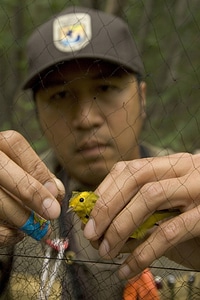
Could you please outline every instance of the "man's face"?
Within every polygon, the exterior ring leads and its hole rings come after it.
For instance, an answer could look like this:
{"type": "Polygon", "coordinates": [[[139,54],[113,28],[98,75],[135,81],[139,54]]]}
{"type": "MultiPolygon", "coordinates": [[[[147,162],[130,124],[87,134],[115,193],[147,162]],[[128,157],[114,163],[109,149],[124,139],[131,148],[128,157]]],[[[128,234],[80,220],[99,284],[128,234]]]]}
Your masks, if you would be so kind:
{"type": "Polygon", "coordinates": [[[139,158],[139,151],[138,140],[144,119],[145,83],[140,84],[140,89],[134,75],[129,73],[125,70],[119,69],[108,63],[92,63],[91,60],[80,60],[66,63],[46,77],[44,81],[44,86],[36,94],[36,100],[40,123],[50,143],[53,147],[60,162],[70,175],[85,184],[96,186],[101,182],[116,162],[122,160],[129,160],[139,158]]]}

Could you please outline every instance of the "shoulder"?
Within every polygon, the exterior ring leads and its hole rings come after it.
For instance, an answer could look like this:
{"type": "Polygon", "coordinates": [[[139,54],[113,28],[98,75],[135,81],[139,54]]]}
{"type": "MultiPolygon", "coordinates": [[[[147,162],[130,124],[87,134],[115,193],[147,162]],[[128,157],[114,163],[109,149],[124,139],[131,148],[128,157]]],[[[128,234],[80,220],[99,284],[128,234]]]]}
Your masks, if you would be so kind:
{"type": "Polygon", "coordinates": [[[149,143],[144,142],[140,145],[145,149],[145,151],[148,155],[146,156],[153,157],[160,156],[164,156],[174,154],[174,151],[172,149],[168,148],[164,148],[158,147],[154,145],[149,144],[149,143]]]}

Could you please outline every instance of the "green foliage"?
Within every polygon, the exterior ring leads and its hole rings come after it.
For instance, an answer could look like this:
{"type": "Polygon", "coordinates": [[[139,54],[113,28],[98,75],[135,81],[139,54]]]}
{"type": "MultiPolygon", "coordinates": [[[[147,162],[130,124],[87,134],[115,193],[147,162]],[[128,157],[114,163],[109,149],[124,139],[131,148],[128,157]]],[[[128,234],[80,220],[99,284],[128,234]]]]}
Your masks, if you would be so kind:
{"type": "Polygon", "coordinates": [[[32,95],[28,92],[21,92],[16,95],[15,101],[13,105],[14,107],[14,111],[13,118],[15,125],[15,129],[23,134],[23,135],[30,143],[35,150],[39,153],[40,153],[44,152],[47,148],[47,143],[46,139],[45,139],[38,122],[37,115],[34,102],[33,103],[32,95]]]}
{"type": "Polygon", "coordinates": [[[199,65],[200,26],[199,28],[200,13],[197,7],[197,1],[193,0],[189,2],[181,1],[155,1],[152,12],[147,10],[147,2],[143,1],[132,1],[127,17],[142,53],[146,75],[145,79],[148,85],[147,100],[147,110],[148,118],[143,135],[143,138],[154,144],[161,146],[170,147],[177,151],[192,151],[200,147],[199,136],[200,105],[198,101],[199,93],[200,70],[199,65]],[[148,22],[147,28],[148,32],[144,38],[143,32],[146,23],[140,21],[146,15],[145,21],[148,22]],[[181,12],[181,5],[185,6],[181,12]]]}

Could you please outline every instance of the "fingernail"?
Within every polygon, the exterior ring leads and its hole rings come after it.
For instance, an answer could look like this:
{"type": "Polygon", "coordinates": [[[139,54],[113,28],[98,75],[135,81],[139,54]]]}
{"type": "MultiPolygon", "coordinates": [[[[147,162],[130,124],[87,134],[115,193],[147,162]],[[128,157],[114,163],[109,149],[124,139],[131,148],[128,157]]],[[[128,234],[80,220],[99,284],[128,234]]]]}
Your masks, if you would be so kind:
{"type": "Polygon", "coordinates": [[[93,218],[90,218],[86,225],[85,224],[84,233],[85,238],[89,239],[89,240],[94,238],[95,236],[96,238],[96,232],[95,228],[96,230],[95,222],[93,218]]]}
{"type": "Polygon", "coordinates": [[[62,197],[63,198],[65,194],[65,188],[62,182],[62,181],[57,178],[54,178],[55,183],[57,187],[60,197],[62,197]]]}
{"type": "Polygon", "coordinates": [[[108,257],[108,256],[110,257],[108,254],[110,250],[110,247],[108,241],[105,239],[104,239],[101,244],[99,248],[99,253],[101,257],[108,257]]]}
{"type": "Polygon", "coordinates": [[[130,269],[129,265],[125,264],[121,266],[119,270],[119,277],[122,279],[128,279],[131,273],[131,269],[130,269]]]}
{"type": "Polygon", "coordinates": [[[61,211],[59,203],[55,200],[50,198],[45,198],[47,199],[44,199],[42,204],[43,206],[44,211],[43,212],[43,216],[44,214],[47,218],[47,219],[51,218],[49,219],[54,219],[58,217],[60,215],[60,211],[61,211]]]}
{"type": "Polygon", "coordinates": [[[55,197],[57,197],[58,191],[58,189],[56,183],[52,180],[50,181],[48,181],[44,183],[44,187],[55,197]]]}
{"type": "Polygon", "coordinates": [[[49,192],[56,198],[59,200],[62,200],[64,197],[65,193],[65,189],[63,184],[59,179],[55,178],[53,180],[47,181],[44,185],[49,192]]]}

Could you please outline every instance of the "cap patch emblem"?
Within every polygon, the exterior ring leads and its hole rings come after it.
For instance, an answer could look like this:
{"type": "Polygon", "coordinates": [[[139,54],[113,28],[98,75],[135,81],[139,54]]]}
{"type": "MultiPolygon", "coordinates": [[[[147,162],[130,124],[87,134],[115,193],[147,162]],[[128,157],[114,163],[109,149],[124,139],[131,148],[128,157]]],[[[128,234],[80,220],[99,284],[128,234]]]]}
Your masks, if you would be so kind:
{"type": "Polygon", "coordinates": [[[87,45],[91,39],[91,19],[89,15],[81,13],[76,13],[78,14],[69,14],[62,16],[59,17],[54,21],[53,26],[53,40],[55,45],[60,51],[67,52],[71,52],[79,50],[87,45]]]}

